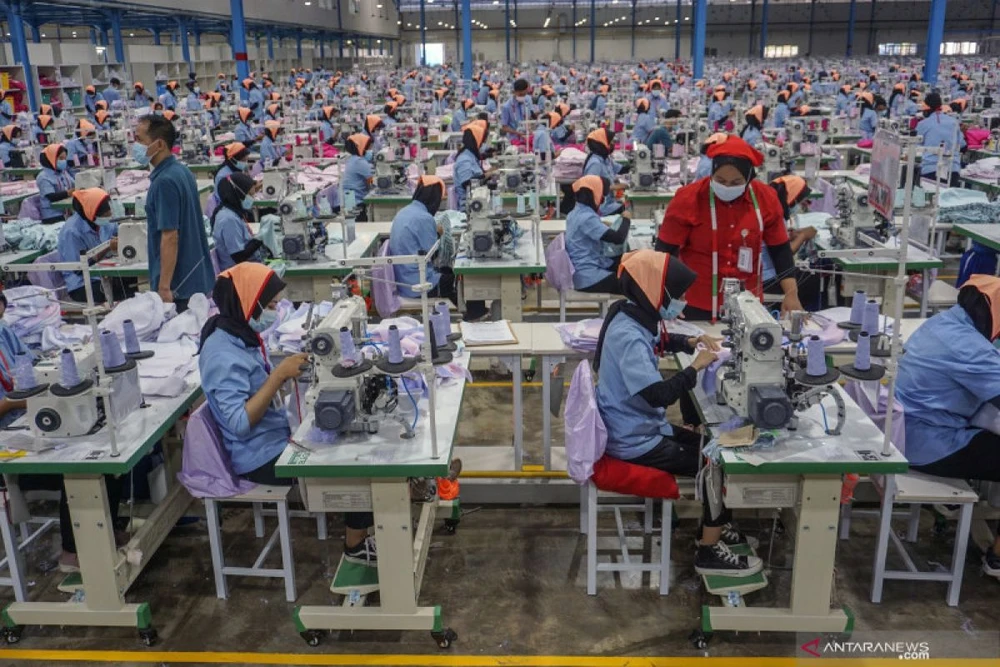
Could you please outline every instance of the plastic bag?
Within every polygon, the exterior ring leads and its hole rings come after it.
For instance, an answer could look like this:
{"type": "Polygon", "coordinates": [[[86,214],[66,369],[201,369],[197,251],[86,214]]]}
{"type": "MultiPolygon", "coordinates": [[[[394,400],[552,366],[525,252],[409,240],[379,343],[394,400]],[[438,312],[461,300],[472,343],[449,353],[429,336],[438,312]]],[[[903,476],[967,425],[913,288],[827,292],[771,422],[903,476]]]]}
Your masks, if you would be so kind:
{"type": "Polygon", "coordinates": [[[568,474],[578,484],[586,484],[593,474],[595,462],[603,457],[607,444],[607,431],[598,409],[592,375],[589,363],[583,362],[578,365],[572,379],[564,415],[565,436],[568,474]]]}

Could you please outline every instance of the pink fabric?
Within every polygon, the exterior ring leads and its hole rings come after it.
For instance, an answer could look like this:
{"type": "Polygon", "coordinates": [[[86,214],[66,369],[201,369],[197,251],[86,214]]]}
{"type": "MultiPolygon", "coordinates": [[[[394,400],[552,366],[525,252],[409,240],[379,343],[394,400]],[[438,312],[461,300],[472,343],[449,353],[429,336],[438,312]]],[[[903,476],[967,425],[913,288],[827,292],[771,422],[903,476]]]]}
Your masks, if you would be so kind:
{"type": "MultiPolygon", "coordinates": [[[[392,317],[401,307],[401,300],[396,289],[394,272],[391,265],[376,265],[371,272],[373,297],[377,311],[382,318],[392,317]]],[[[389,241],[385,240],[380,248],[377,256],[382,257],[389,256],[389,241]]]]}
{"type": "Polygon", "coordinates": [[[247,493],[257,485],[235,475],[232,471],[228,455],[223,445],[221,435],[207,402],[192,413],[189,419],[184,439],[182,470],[176,477],[192,496],[199,498],[225,498],[247,493]]]}
{"type": "Polygon", "coordinates": [[[572,289],[574,269],[571,261],[566,251],[565,240],[565,233],[561,233],[552,240],[545,249],[546,267],[545,279],[553,288],[562,293],[572,289]]]}
{"type": "Polygon", "coordinates": [[[980,149],[990,137],[990,131],[982,128],[970,128],[965,134],[969,149],[980,149]]]}
{"type": "Polygon", "coordinates": [[[18,215],[19,218],[27,218],[33,220],[42,220],[42,217],[40,207],[40,195],[34,195],[22,201],[18,215]]]}
{"type": "Polygon", "coordinates": [[[860,148],[871,148],[873,145],[873,139],[862,139],[857,142],[857,146],[860,148]]]}

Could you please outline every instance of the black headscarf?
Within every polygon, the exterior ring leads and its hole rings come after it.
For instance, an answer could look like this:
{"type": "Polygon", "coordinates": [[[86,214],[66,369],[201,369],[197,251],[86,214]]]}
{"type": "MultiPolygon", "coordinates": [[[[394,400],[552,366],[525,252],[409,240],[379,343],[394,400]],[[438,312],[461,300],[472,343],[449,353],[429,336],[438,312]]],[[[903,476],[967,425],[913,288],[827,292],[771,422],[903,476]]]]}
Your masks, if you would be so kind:
{"type": "Polygon", "coordinates": [[[241,219],[246,220],[249,213],[242,208],[243,199],[248,195],[255,184],[254,178],[242,172],[235,172],[219,182],[218,193],[220,204],[213,212],[211,219],[211,227],[214,231],[215,222],[218,215],[223,209],[228,209],[234,212],[241,219]]]}
{"type": "Polygon", "coordinates": [[[753,164],[745,158],[728,155],[718,155],[712,159],[712,165],[711,170],[713,174],[721,167],[728,165],[734,166],[738,170],[748,183],[753,179],[754,171],[753,164]]]}
{"type": "Polygon", "coordinates": [[[218,275],[213,291],[213,299],[219,310],[219,314],[208,319],[201,332],[199,351],[214,331],[220,329],[236,337],[249,348],[264,347],[260,337],[249,325],[250,320],[260,317],[263,310],[284,288],[285,284],[273,271],[262,264],[245,261],[218,275]]]}
{"type": "MultiPolygon", "coordinates": [[[[599,212],[600,201],[595,201],[594,193],[591,189],[584,187],[574,193],[576,203],[585,205],[597,212],[599,212]]],[[[610,192],[611,188],[611,182],[606,177],[600,177],[602,182],[604,194],[610,192]]]]}
{"type": "Polygon", "coordinates": [[[441,187],[437,184],[424,185],[423,183],[418,183],[413,195],[413,201],[420,201],[431,215],[435,215],[438,211],[442,202],[442,194],[441,187]]]}
{"type": "Polygon", "coordinates": [[[467,129],[463,132],[462,139],[462,147],[459,151],[460,154],[463,151],[469,151],[475,156],[477,160],[482,160],[480,149],[477,139],[474,133],[471,129],[467,129]]]}
{"type": "Polygon", "coordinates": [[[970,284],[960,289],[957,302],[971,318],[976,330],[989,340],[992,340],[993,322],[990,305],[984,294],[978,289],[970,284]]]}

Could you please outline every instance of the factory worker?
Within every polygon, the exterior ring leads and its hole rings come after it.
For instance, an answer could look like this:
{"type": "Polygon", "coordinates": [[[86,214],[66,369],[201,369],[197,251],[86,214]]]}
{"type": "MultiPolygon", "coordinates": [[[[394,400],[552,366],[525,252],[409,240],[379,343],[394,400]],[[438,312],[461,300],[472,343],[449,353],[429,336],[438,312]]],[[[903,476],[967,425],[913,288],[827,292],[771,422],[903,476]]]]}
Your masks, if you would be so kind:
{"type": "MultiPolygon", "coordinates": [[[[795,175],[786,175],[775,179],[770,184],[777,194],[783,210],[783,215],[788,231],[790,248],[794,257],[807,243],[816,237],[817,229],[811,226],[798,229],[793,224],[794,216],[808,210],[811,190],[803,177],[795,175]]],[[[814,312],[821,309],[821,281],[819,275],[794,268],[792,273],[796,278],[800,300],[807,311],[814,312]]],[[[764,292],[770,294],[784,294],[768,250],[763,248],[763,266],[764,292]]]]}
{"type": "MultiPolygon", "coordinates": [[[[725,141],[711,145],[706,154],[712,161],[712,175],[681,188],[667,207],[655,248],[679,257],[699,275],[690,291],[685,316],[692,320],[715,320],[722,305],[721,285],[723,278],[739,278],[748,289],[759,296],[763,294],[762,250],[767,245],[778,275],[790,275],[794,262],[785,227],[782,207],[774,190],[755,178],[754,168],[763,165],[763,156],[739,137],[729,136],[725,141]]],[[[782,311],[802,310],[794,276],[780,280],[783,292],[782,311]]]]}
{"type": "Polygon", "coordinates": [[[923,97],[922,93],[918,90],[911,90],[903,106],[902,115],[904,117],[912,118],[918,114],[920,110],[920,103],[923,97]]]}
{"type": "Polygon", "coordinates": [[[757,98],[757,82],[750,78],[745,84],[741,100],[744,105],[752,104],[757,98]]]}
{"type": "Polygon", "coordinates": [[[720,128],[732,109],[731,103],[727,101],[727,93],[724,91],[718,91],[713,94],[713,101],[708,109],[707,118],[710,128],[715,129],[720,128]]]}
{"type": "Polygon", "coordinates": [[[396,116],[399,105],[399,103],[395,101],[390,101],[383,106],[383,121],[386,128],[390,127],[398,123],[396,116]]]}
{"type": "Polygon", "coordinates": [[[221,94],[215,92],[211,92],[206,95],[206,98],[203,104],[205,112],[208,117],[210,129],[215,130],[221,125],[221,110],[219,106],[221,99],[221,94]]]}
{"type": "Polygon", "coordinates": [[[670,106],[663,88],[663,83],[660,79],[655,79],[649,83],[649,95],[650,109],[655,118],[662,112],[669,110],[670,106]]]}
{"type": "MultiPolygon", "coordinates": [[[[287,445],[291,432],[285,411],[275,406],[275,399],[286,382],[297,380],[309,358],[306,354],[290,355],[274,367],[259,334],[276,321],[275,305],[285,285],[274,272],[261,264],[243,263],[221,273],[215,283],[212,296],[220,312],[208,320],[202,330],[199,363],[202,386],[211,413],[219,429],[233,472],[240,477],[259,484],[290,487],[294,479],[275,476],[275,463],[287,445]]],[[[367,529],[373,525],[371,514],[347,514],[348,528],[346,558],[367,565],[376,565],[374,540],[367,537],[367,529]]]]}
{"type": "Polygon", "coordinates": [[[463,101],[459,104],[457,109],[453,112],[450,127],[450,131],[455,132],[459,132],[464,125],[468,123],[468,112],[475,107],[475,103],[471,98],[463,101]]]}
{"type": "Polygon", "coordinates": [[[903,106],[906,101],[906,88],[904,83],[896,83],[894,87],[887,104],[889,111],[889,116],[893,118],[897,118],[903,115],[903,106]]]}
{"type": "Polygon", "coordinates": [[[226,77],[224,73],[218,73],[217,75],[216,92],[223,93],[227,92],[230,89],[226,81],[226,77]]]}
{"type": "MultiPolygon", "coordinates": [[[[476,94],[476,103],[480,106],[484,106],[487,104],[492,87],[490,86],[488,80],[480,86],[476,94]]],[[[412,97],[412,92],[408,92],[407,95],[412,97]]],[[[405,89],[406,84],[404,84],[405,89]]]]}
{"type": "Polygon", "coordinates": [[[836,96],[835,111],[837,115],[846,115],[851,107],[852,106],[851,85],[842,85],[836,96]]]}
{"type": "Polygon", "coordinates": [[[860,110],[859,131],[863,140],[872,140],[878,127],[878,115],[875,109],[876,105],[875,94],[866,91],[858,94],[858,99],[860,110]]]}
{"type": "Polygon", "coordinates": [[[337,108],[333,106],[322,106],[322,118],[319,130],[319,137],[321,142],[332,146],[336,141],[340,132],[340,124],[335,122],[335,117],[338,112],[337,108]]]}
{"type": "Polygon", "coordinates": [[[5,125],[13,123],[16,117],[16,113],[14,107],[13,97],[9,90],[0,90],[0,122],[5,125]]]}
{"type": "Polygon", "coordinates": [[[96,111],[96,103],[100,98],[97,92],[96,87],[92,85],[88,85],[85,89],[83,99],[85,110],[88,116],[92,116],[96,111]]]}
{"type": "Polygon", "coordinates": [[[224,147],[223,152],[224,161],[214,176],[214,184],[217,191],[221,181],[230,175],[237,172],[246,173],[249,167],[248,159],[250,153],[248,148],[241,142],[236,141],[229,144],[224,147]]]}
{"type": "Polygon", "coordinates": [[[282,117],[281,109],[281,105],[275,101],[266,106],[264,118],[264,122],[273,121],[280,122],[282,117]]]}
{"type": "MultiPolygon", "coordinates": [[[[110,203],[110,195],[100,187],[74,191],[72,198],[72,214],[60,231],[57,248],[60,262],[79,262],[81,255],[110,240],[110,248],[91,259],[91,265],[101,260],[108,252],[117,251],[117,237],[118,225],[112,222],[110,203]]],[[[62,271],[68,295],[73,301],[85,303],[87,300],[82,271],[62,271]]],[[[116,279],[113,283],[113,300],[118,301],[124,300],[134,295],[134,288],[116,279]]],[[[92,292],[95,303],[104,303],[108,300],[99,278],[91,277],[92,292]]]]}
{"type": "Polygon", "coordinates": [[[179,85],[177,81],[169,81],[165,87],[165,92],[161,95],[159,100],[165,110],[177,111],[176,110],[178,103],[176,95],[176,91],[179,85]]]}
{"type": "Polygon", "coordinates": [[[77,124],[74,138],[67,141],[64,145],[67,151],[67,157],[71,170],[73,166],[80,167],[85,167],[89,165],[89,159],[93,151],[93,138],[96,133],[96,128],[94,124],[85,119],[80,119],[77,124]]]}
{"type": "Polygon", "coordinates": [[[868,89],[872,94],[877,95],[881,94],[881,85],[876,74],[870,74],[869,80],[868,89]]]}
{"type": "Polygon", "coordinates": [[[94,127],[95,132],[103,132],[112,128],[114,124],[111,118],[110,112],[102,110],[98,110],[95,115],[92,123],[94,127]]]}
{"type": "Polygon", "coordinates": [[[237,141],[249,146],[255,141],[258,135],[257,129],[253,124],[253,111],[246,107],[239,107],[238,112],[239,122],[234,131],[234,136],[237,141]]]}
{"type": "Polygon", "coordinates": [[[745,141],[752,147],[759,150],[762,146],[764,142],[762,132],[763,125],[767,118],[767,107],[760,105],[756,105],[745,112],[745,118],[746,124],[740,134],[741,138],[745,141]]]}
{"type": "Polygon", "coordinates": [[[32,354],[10,326],[2,318],[8,306],[6,296],[0,290],[0,428],[6,428],[15,420],[23,415],[26,409],[26,400],[12,400],[7,398],[7,394],[14,390],[14,371],[17,355],[26,354],[33,358],[32,354]]]}
{"type": "Polygon", "coordinates": [[[554,148],[553,141],[551,133],[553,129],[562,123],[562,116],[556,111],[542,113],[532,138],[532,149],[534,153],[538,155],[540,160],[547,161],[550,154],[557,158],[561,150],[554,148]]]}
{"type": "Polygon", "coordinates": [[[196,81],[189,81],[185,84],[189,91],[188,95],[185,102],[185,108],[189,113],[202,111],[203,105],[200,96],[201,91],[196,81]]]}
{"type": "Polygon", "coordinates": [[[785,90],[777,93],[777,101],[773,115],[775,128],[780,129],[784,127],[785,122],[790,114],[788,101],[790,96],[789,91],[785,90]]]}
{"type": "Polygon", "coordinates": [[[624,245],[627,241],[631,222],[630,213],[624,213],[619,229],[612,229],[602,221],[598,212],[605,193],[610,187],[610,181],[605,178],[591,175],[580,178],[572,185],[576,203],[566,219],[565,248],[574,268],[573,281],[574,290],[586,292],[621,294],[617,273],[622,254],[610,255],[604,244],[624,245]]]}
{"type": "MultiPolygon", "coordinates": [[[[904,409],[906,432],[906,455],[912,470],[940,477],[1000,482],[1000,436],[993,430],[978,429],[977,413],[995,412],[1000,405],[1000,351],[994,346],[1000,334],[1000,278],[979,274],[972,276],[959,291],[958,304],[931,318],[911,335],[905,345],[905,354],[900,357],[895,396],[904,409]]],[[[1000,535],[984,556],[984,569],[989,576],[1000,577],[1000,535]]],[[[996,430],[996,420],[983,420],[993,423],[996,430]]]]}
{"type": "Polygon", "coordinates": [[[501,129],[510,141],[524,140],[528,137],[521,127],[521,123],[530,116],[529,84],[526,79],[520,78],[513,83],[513,96],[503,106],[501,110],[501,129]]]}
{"type": "Polygon", "coordinates": [[[448,89],[444,88],[441,88],[434,91],[431,111],[432,115],[443,115],[448,112],[447,97],[449,93],[448,89]]]}
{"type": "Polygon", "coordinates": [[[55,118],[51,115],[41,114],[36,119],[33,129],[33,138],[36,144],[45,145],[49,143],[49,135],[54,129],[55,118]]]}
{"type": "Polygon", "coordinates": [[[790,94],[788,102],[789,106],[793,108],[800,106],[805,103],[805,89],[795,82],[790,82],[786,87],[790,94]]]}
{"type": "Polygon", "coordinates": [[[604,193],[604,199],[600,207],[600,215],[611,215],[617,213],[621,210],[621,206],[615,199],[614,194],[625,189],[624,184],[615,182],[618,173],[627,173],[628,169],[616,163],[611,157],[614,146],[614,133],[605,128],[600,128],[590,133],[587,137],[588,154],[583,166],[583,174],[599,176],[606,179],[611,183],[611,187],[604,193]]]}
{"type": "Polygon", "coordinates": [[[64,217],[63,213],[53,207],[53,203],[57,202],[71,196],[74,191],[74,177],[68,172],[67,151],[63,145],[57,143],[46,146],[40,156],[41,171],[36,177],[40,198],[40,211],[43,224],[51,224],[63,221],[64,217]]]}
{"type": "MultiPolygon", "coordinates": [[[[661,470],[680,476],[694,477],[699,473],[701,434],[687,428],[670,424],[666,418],[666,408],[676,402],[696,386],[698,372],[716,360],[720,341],[707,335],[696,337],[667,333],[664,320],[674,320],[685,309],[684,293],[696,282],[696,275],[677,258],[651,250],[640,250],[624,255],[619,269],[620,291],[627,299],[615,301],[604,321],[595,352],[594,366],[598,373],[596,392],[597,407],[607,430],[607,455],[633,464],[661,470]],[[680,351],[697,355],[690,366],[664,380],[658,369],[659,355],[680,351]]],[[[749,542],[730,522],[730,512],[723,507],[714,517],[706,496],[695,561],[697,573],[743,577],[762,570],[762,560],[754,556],[737,556],[729,547],[749,542]]]]}
{"type": "Polygon", "coordinates": [[[265,99],[265,93],[252,78],[247,78],[242,81],[242,86],[247,92],[247,107],[251,109],[253,113],[254,120],[259,122],[262,118],[264,113],[265,99]]]}
{"type": "Polygon", "coordinates": [[[220,205],[212,212],[211,227],[220,270],[226,270],[244,261],[262,262],[261,249],[263,245],[259,239],[255,239],[248,225],[251,218],[254,205],[254,196],[261,186],[249,175],[237,172],[230,175],[221,180],[217,188],[220,205]]]}
{"type": "MultiPolygon", "coordinates": [[[[420,178],[410,203],[396,214],[390,230],[389,254],[393,256],[427,254],[437,242],[443,230],[435,221],[434,217],[446,197],[446,186],[439,177],[425,175],[420,178]]],[[[450,267],[436,267],[429,256],[426,268],[426,281],[434,286],[427,296],[447,298],[457,305],[457,294],[454,274],[450,267]]],[[[395,264],[394,271],[400,294],[408,298],[416,298],[420,295],[411,288],[419,281],[418,267],[413,264],[395,264]]],[[[484,301],[467,301],[465,319],[470,320],[482,319],[488,312],[484,301]]]]}
{"type": "Polygon", "coordinates": [[[606,85],[600,85],[595,96],[590,100],[589,109],[595,112],[595,117],[602,118],[605,112],[607,105],[607,96],[610,91],[610,86],[606,85]]]}
{"type": "Polygon", "coordinates": [[[491,114],[497,113],[499,97],[499,89],[493,88],[488,92],[488,99],[486,103],[486,111],[491,114]]]}
{"type": "Polygon", "coordinates": [[[575,133],[572,127],[568,122],[568,118],[571,111],[570,105],[561,102],[556,104],[554,110],[561,115],[561,121],[556,127],[551,128],[550,135],[555,144],[561,145],[565,145],[572,142],[575,137],[575,133]]]}
{"type": "Polygon", "coordinates": [[[707,138],[701,145],[699,149],[700,155],[699,160],[696,166],[695,177],[696,180],[711,176],[712,170],[712,159],[707,155],[709,148],[718,143],[723,143],[728,140],[728,135],[724,133],[715,133],[707,138]]]}
{"type": "Polygon", "coordinates": [[[264,167],[270,167],[277,166],[280,162],[284,154],[284,147],[277,142],[281,129],[281,123],[277,121],[265,121],[264,126],[264,134],[259,146],[260,158],[264,163],[264,167]]]}
{"type": "Polygon", "coordinates": [[[467,196],[474,180],[486,179],[487,175],[482,168],[482,156],[481,152],[487,136],[487,127],[485,122],[476,120],[470,123],[463,129],[462,146],[459,150],[454,163],[453,180],[457,202],[456,209],[461,212],[465,212],[467,196]]]}
{"type": "Polygon", "coordinates": [[[145,106],[151,104],[155,101],[151,95],[146,91],[144,85],[140,82],[136,82],[133,87],[132,101],[136,107],[145,106]]]}
{"type": "Polygon", "coordinates": [[[101,94],[102,98],[107,102],[109,106],[121,101],[121,82],[118,78],[112,77],[110,80],[110,85],[101,94]]]}
{"type": "Polygon", "coordinates": [[[376,154],[380,151],[383,146],[382,136],[382,132],[385,126],[381,117],[375,114],[370,114],[365,117],[363,129],[364,133],[372,137],[373,141],[371,148],[376,154]]]}
{"type": "Polygon", "coordinates": [[[21,134],[21,128],[13,124],[9,124],[0,129],[0,163],[5,168],[12,168],[11,152],[15,148],[17,141],[21,134]]]}
{"type": "Polygon", "coordinates": [[[950,178],[947,182],[952,187],[960,187],[961,152],[966,146],[966,140],[960,129],[959,120],[952,114],[945,113],[942,108],[941,96],[937,93],[931,93],[926,96],[925,103],[927,107],[925,118],[916,125],[916,134],[922,139],[925,150],[920,165],[921,176],[925,178],[937,179],[939,157],[935,149],[943,146],[945,153],[952,153],[950,178]]]}
{"type": "Polygon", "coordinates": [[[361,133],[357,133],[348,137],[345,143],[345,147],[350,156],[347,160],[344,170],[343,185],[345,194],[353,191],[356,206],[360,207],[360,213],[355,219],[359,221],[367,221],[367,210],[363,203],[370,190],[374,171],[372,162],[373,156],[372,150],[373,140],[371,136],[361,133]]]}
{"type": "Polygon", "coordinates": [[[649,136],[656,127],[656,115],[651,109],[651,101],[645,98],[639,98],[636,102],[637,117],[633,129],[632,138],[633,144],[645,144],[649,136]]]}

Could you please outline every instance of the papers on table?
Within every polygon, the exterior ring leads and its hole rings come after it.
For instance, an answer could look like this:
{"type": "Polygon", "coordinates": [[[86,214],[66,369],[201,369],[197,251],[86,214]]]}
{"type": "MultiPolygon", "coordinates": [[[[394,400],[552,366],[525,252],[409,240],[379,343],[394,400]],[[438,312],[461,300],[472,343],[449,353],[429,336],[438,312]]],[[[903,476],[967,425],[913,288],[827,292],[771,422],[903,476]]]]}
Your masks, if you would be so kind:
{"type": "Polygon", "coordinates": [[[469,347],[478,346],[515,344],[518,342],[507,320],[492,322],[461,322],[461,331],[465,344],[469,347]]]}

